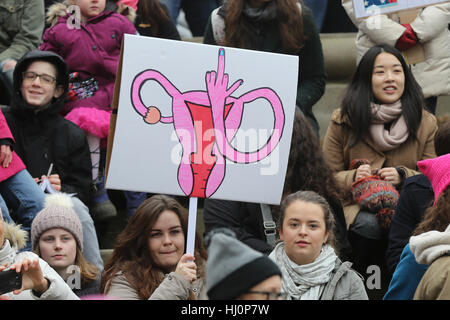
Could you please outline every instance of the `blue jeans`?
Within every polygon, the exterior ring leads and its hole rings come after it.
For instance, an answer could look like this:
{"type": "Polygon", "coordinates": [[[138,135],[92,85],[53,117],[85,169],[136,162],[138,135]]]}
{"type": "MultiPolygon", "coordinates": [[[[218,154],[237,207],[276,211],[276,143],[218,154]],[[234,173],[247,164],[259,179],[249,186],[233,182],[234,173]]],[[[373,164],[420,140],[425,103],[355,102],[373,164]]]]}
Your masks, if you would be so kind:
{"type": "Polygon", "coordinates": [[[43,207],[45,194],[38,186],[27,170],[24,169],[13,176],[4,181],[0,182],[0,207],[2,211],[3,219],[8,222],[14,222],[8,210],[9,207],[13,214],[14,220],[16,224],[21,224],[23,229],[28,232],[29,236],[26,246],[23,250],[26,251],[31,251],[31,225],[34,218],[43,207]]]}
{"type": "Polygon", "coordinates": [[[131,217],[139,206],[147,199],[147,193],[143,192],[124,191],[124,195],[126,199],[126,208],[128,217],[131,217]]]}
{"type": "Polygon", "coordinates": [[[167,6],[172,20],[176,25],[180,9],[183,9],[189,28],[191,32],[194,37],[203,36],[210,15],[213,10],[218,7],[217,0],[160,0],[161,3],[167,6]]]}
{"type": "Polygon", "coordinates": [[[6,71],[2,71],[4,65],[8,60],[12,60],[10,59],[6,59],[2,61],[0,61],[0,71],[5,77],[3,78],[9,82],[4,84],[8,86],[8,89],[9,87],[12,91],[13,81],[13,76],[14,68],[10,69],[9,69],[6,71]]]}
{"type": "Polygon", "coordinates": [[[101,257],[97,235],[93,220],[90,215],[88,207],[80,200],[76,197],[72,197],[73,202],[74,206],[74,210],[77,214],[79,218],[82,225],[83,233],[83,255],[85,259],[89,262],[93,264],[99,269],[100,273],[103,269],[103,261],[101,257]]]}
{"type": "Polygon", "coordinates": [[[304,3],[312,10],[314,18],[315,21],[319,32],[321,30],[325,16],[327,8],[327,1],[329,0],[304,0],[304,3]]]}

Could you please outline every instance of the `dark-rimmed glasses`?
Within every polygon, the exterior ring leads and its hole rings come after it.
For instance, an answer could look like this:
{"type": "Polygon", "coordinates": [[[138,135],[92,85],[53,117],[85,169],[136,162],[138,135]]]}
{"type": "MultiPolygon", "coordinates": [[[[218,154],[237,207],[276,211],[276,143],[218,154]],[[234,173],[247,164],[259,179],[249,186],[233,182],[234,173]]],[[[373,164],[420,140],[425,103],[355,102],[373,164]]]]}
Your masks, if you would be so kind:
{"type": "Polygon", "coordinates": [[[281,293],[264,291],[249,291],[245,293],[248,294],[256,294],[265,295],[265,299],[263,300],[285,300],[287,296],[285,293],[281,293]]]}
{"type": "Polygon", "coordinates": [[[30,83],[34,82],[38,76],[41,82],[42,83],[46,85],[50,85],[54,83],[56,80],[56,78],[50,75],[46,74],[38,74],[34,72],[28,71],[22,73],[23,77],[23,80],[28,82],[30,83]]]}

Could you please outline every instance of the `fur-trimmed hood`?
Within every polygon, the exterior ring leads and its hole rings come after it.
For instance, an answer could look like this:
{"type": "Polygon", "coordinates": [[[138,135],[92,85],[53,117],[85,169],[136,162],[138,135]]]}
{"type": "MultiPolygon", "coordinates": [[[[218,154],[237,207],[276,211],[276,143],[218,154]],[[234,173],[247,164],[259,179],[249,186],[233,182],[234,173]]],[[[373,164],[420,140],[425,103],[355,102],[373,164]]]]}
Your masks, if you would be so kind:
{"type": "Polygon", "coordinates": [[[25,247],[27,239],[28,239],[28,233],[24,230],[21,227],[21,225],[17,225],[13,223],[9,223],[5,221],[3,221],[4,227],[4,235],[3,235],[5,240],[9,240],[9,242],[12,248],[17,252],[23,248],[25,247]]]}
{"type": "MultiPolygon", "coordinates": [[[[59,18],[67,16],[69,14],[68,9],[70,5],[68,0],[59,3],[55,3],[48,8],[46,15],[46,21],[49,26],[53,26],[57,23],[59,18]]],[[[116,12],[124,16],[134,25],[135,20],[136,16],[136,11],[132,7],[122,4],[117,4],[113,1],[107,1],[105,9],[111,11],[116,12]]]]}

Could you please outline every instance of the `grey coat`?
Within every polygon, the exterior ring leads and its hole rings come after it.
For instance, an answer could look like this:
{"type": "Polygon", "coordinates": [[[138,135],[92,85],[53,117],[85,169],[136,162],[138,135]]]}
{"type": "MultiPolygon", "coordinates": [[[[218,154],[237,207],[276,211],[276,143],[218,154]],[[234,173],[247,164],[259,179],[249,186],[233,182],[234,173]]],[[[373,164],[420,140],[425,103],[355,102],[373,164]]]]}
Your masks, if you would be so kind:
{"type": "Polygon", "coordinates": [[[320,300],[369,300],[364,286],[363,278],[355,271],[351,267],[352,263],[347,261],[343,263],[338,259],[331,280],[327,284],[322,294],[320,300]]]}
{"type": "MultiPolygon", "coordinates": [[[[152,294],[148,300],[185,300],[189,297],[189,293],[192,291],[199,300],[207,300],[205,280],[200,278],[192,283],[192,284],[174,272],[168,273],[170,274],[165,275],[163,280],[158,287],[152,294]]],[[[128,300],[141,300],[137,292],[129,282],[122,272],[118,272],[111,280],[108,292],[105,293],[113,299],[128,300]]]]}

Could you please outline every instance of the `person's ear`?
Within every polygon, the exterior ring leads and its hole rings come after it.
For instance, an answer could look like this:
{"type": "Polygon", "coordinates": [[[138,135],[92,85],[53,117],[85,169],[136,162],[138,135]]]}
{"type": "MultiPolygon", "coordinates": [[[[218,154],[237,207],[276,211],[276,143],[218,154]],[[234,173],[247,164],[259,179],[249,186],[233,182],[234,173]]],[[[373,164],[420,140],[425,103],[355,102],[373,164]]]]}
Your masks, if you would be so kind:
{"type": "Polygon", "coordinates": [[[56,100],[57,99],[64,93],[64,87],[61,85],[57,85],[55,89],[55,91],[53,96],[56,100]]]}
{"type": "Polygon", "coordinates": [[[323,245],[326,245],[330,232],[329,230],[325,235],[324,242],[323,240],[323,245]]]}
{"type": "Polygon", "coordinates": [[[278,232],[280,239],[280,240],[284,241],[284,238],[283,233],[281,229],[281,228],[278,227],[277,230],[278,228],[278,232]]]}

